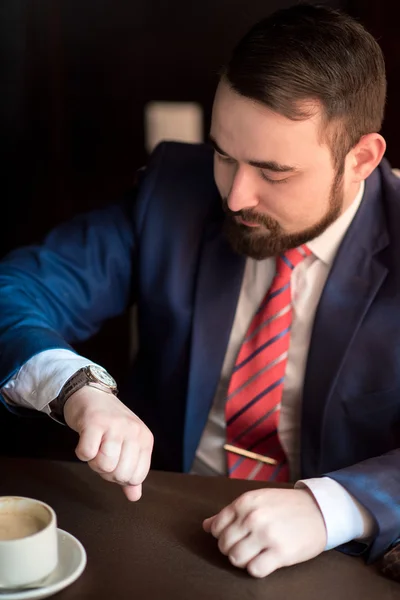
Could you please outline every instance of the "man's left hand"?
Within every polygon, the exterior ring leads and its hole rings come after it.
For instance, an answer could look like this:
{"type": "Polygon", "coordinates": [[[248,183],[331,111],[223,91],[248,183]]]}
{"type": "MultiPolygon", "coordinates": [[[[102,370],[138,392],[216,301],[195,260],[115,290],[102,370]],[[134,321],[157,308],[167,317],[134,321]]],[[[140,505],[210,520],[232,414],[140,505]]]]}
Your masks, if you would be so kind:
{"type": "Polygon", "coordinates": [[[308,560],[323,552],[327,542],[326,528],[322,514],[312,494],[306,489],[262,489],[248,492],[242,495],[216,515],[203,521],[203,529],[217,538],[219,548],[229,559],[234,566],[246,569],[253,577],[265,577],[281,567],[288,566],[308,560]]]}

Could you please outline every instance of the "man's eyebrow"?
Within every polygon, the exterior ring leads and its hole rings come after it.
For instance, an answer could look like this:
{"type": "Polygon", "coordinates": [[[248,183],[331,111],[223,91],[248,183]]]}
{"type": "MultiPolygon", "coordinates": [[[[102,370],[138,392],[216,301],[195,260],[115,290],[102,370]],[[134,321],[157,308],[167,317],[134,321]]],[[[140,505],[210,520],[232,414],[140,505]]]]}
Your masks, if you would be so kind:
{"type": "Polygon", "coordinates": [[[209,136],[209,140],[213,148],[220,154],[227,157],[229,156],[226,152],[221,149],[217,143],[214,137],[210,134],[209,136]]]}
{"type": "Polygon", "coordinates": [[[254,161],[252,160],[247,163],[250,165],[261,169],[270,171],[278,173],[283,173],[296,172],[299,170],[295,167],[278,163],[275,161],[254,161]]]}
{"type": "MultiPolygon", "coordinates": [[[[248,164],[257,168],[274,172],[279,173],[297,172],[299,170],[295,167],[278,163],[275,161],[263,161],[249,160],[248,164]]],[[[210,135],[209,140],[211,144],[216,151],[223,156],[229,157],[229,154],[222,150],[212,135],[210,135]]]]}

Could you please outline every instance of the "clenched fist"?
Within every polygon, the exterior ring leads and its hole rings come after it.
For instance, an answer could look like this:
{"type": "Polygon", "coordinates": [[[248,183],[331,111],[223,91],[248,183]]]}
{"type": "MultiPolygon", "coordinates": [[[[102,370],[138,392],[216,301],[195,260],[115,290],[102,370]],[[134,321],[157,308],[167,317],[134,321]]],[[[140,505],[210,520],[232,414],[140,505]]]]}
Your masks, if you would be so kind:
{"type": "Polygon", "coordinates": [[[250,574],[256,577],[265,577],[277,569],[308,560],[324,551],[327,541],[327,535],[323,516],[311,493],[304,489],[261,489],[245,493],[217,514],[205,520],[203,524],[204,529],[218,539],[218,546],[222,553],[228,556],[230,561],[234,566],[247,569],[250,574]]]}
{"type": "Polygon", "coordinates": [[[153,435],[143,422],[114,395],[101,391],[93,387],[85,386],[73,394],[66,402],[64,408],[64,417],[67,425],[77,432],[81,438],[75,452],[79,459],[88,463],[91,468],[107,481],[114,482],[121,485],[128,499],[134,501],[140,499],[142,492],[142,483],[146,477],[150,468],[153,445],[153,435]]]}

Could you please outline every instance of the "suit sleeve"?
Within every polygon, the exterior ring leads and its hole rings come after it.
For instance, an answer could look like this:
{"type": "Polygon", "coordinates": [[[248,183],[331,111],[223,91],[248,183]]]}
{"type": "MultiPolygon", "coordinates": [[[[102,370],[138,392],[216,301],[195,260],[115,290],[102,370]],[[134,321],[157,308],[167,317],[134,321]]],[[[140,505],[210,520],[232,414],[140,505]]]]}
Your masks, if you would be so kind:
{"type": "Polygon", "coordinates": [[[135,298],[135,238],[132,211],[136,192],[132,192],[121,203],[82,215],[56,228],[48,234],[41,245],[18,249],[7,256],[0,262],[0,387],[6,383],[30,358],[43,351],[56,348],[71,349],[71,344],[84,340],[95,334],[106,320],[121,314],[135,298]]]}
{"type": "Polygon", "coordinates": [[[351,494],[368,510],[375,519],[377,535],[367,548],[356,542],[344,545],[338,548],[348,553],[357,554],[365,552],[368,563],[376,560],[395,544],[399,541],[400,535],[400,448],[378,457],[372,458],[352,466],[326,474],[344,487],[351,494]]]}

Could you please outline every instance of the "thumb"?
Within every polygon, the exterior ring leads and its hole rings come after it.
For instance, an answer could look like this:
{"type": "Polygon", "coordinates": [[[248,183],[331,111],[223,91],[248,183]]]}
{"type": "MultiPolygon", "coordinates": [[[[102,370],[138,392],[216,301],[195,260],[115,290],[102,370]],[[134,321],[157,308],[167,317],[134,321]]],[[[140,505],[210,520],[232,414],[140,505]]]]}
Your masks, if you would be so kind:
{"type": "Polygon", "coordinates": [[[128,500],[133,501],[137,501],[141,498],[142,494],[142,484],[138,484],[140,485],[133,485],[123,486],[123,491],[128,500]]]}
{"type": "Polygon", "coordinates": [[[210,533],[211,531],[211,527],[215,517],[213,516],[204,520],[202,525],[205,532],[210,533]]]}

